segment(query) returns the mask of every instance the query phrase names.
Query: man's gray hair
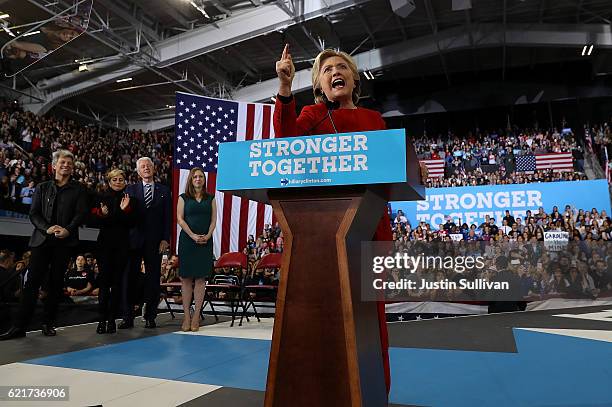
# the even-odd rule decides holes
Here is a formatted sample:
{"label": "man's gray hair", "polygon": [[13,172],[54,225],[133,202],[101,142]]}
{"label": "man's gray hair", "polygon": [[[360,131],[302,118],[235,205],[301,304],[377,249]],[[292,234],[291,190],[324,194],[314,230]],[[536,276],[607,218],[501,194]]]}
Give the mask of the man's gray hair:
{"label": "man's gray hair", "polygon": [[153,167],[155,165],[150,157],[141,157],[137,160],[136,165],[137,169],[141,161],[146,161],[150,162]]}
{"label": "man's gray hair", "polygon": [[75,157],[74,157],[73,153],[68,150],[62,149],[55,151],[52,156],[52,165],[55,166],[61,157],[62,158],[67,157],[71,158],[73,162],[75,161]]}

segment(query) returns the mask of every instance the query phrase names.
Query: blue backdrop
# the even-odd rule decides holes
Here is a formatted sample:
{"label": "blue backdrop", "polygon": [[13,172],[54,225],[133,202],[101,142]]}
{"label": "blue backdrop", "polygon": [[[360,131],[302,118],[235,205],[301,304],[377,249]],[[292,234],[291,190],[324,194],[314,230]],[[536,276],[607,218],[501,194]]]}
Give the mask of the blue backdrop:
{"label": "blue backdrop", "polygon": [[509,210],[513,216],[524,217],[526,211],[531,209],[534,213],[542,206],[547,213],[552,211],[553,206],[558,206],[560,212],[564,212],[564,207],[569,204],[577,209],[589,210],[595,207],[598,211],[605,210],[610,217],[610,199],[607,180],[600,180],[557,182],[507,185],[441,188],[426,188],[426,201],[392,202],[391,206],[394,214],[401,209],[414,227],[421,219],[436,228],[445,221],[445,216],[451,216],[456,223],[481,224],[487,214],[495,217],[497,223],[501,225],[501,219],[505,214],[505,210]]}

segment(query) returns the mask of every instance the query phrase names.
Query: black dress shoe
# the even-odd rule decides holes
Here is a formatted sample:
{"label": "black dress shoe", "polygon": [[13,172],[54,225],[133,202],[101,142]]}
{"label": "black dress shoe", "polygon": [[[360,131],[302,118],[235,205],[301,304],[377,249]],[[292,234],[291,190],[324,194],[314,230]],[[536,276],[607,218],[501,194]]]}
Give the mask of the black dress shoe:
{"label": "black dress shoe", "polygon": [[150,320],[146,320],[145,324],[145,328],[147,328],[151,329],[156,328],[156,323],[154,319],[148,319]]}
{"label": "black dress shoe", "polygon": [[98,323],[96,331],[99,334],[103,334],[107,332],[106,323],[105,321],[102,321]]}
{"label": "black dress shoe", "polygon": [[18,338],[22,338],[26,336],[26,331],[20,328],[12,327],[9,330],[0,335],[0,341],[4,340],[8,340]]}
{"label": "black dress shoe", "polygon": [[56,330],[55,329],[52,325],[48,324],[42,324],[42,331],[43,335],[48,336],[56,336],[57,334]]}
{"label": "black dress shoe", "polygon": [[106,329],[106,333],[112,334],[117,332],[116,331],[117,327],[116,326],[115,320],[111,320],[107,322]]}
{"label": "black dress shoe", "polygon": [[134,327],[134,323],[133,320],[127,320],[125,319],[119,324],[118,329],[127,329],[132,328]]}

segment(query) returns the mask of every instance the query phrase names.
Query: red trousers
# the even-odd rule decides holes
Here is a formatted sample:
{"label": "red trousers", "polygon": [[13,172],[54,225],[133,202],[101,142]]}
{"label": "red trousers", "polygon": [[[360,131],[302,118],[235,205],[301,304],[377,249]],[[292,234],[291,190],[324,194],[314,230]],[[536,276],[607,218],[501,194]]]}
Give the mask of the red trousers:
{"label": "red trousers", "polygon": [[[377,302],[379,322],[379,328],[381,344],[381,350],[383,361],[386,387],[388,396],[390,389],[390,382],[391,378],[390,374],[389,351],[389,343],[388,334],[385,311],[385,300]],[[380,220],[373,238],[374,241],[392,241],[392,234],[390,217],[386,209]]]}

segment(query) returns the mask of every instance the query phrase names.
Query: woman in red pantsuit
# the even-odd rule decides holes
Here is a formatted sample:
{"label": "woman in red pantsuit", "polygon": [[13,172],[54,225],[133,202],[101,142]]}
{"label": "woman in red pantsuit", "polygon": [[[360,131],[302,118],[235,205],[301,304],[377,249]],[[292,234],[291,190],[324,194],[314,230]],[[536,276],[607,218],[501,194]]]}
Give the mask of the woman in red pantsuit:
{"label": "woman in red pantsuit", "polygon": [[[359,74],[354,60],[346,53],[328,49],[323,51],[316,57],[312,72],[312,79],[315,104],[304,107],[298,117],[296,113],[296,106],[291,90],[295,70],[287,43],[284,49],[280,60],[276,62],[276,69],[280,84],[274,112],[275,137],[290,137],[295,136],[381,130],[387,128],[379,112],[355,106],[359,99],[360,89]],[[388,336],[385,313],[384,302],[378,302],[379,326],[387,393],[390,388],[390,374],[388,348]],[[389,215],[385,209],[378,224],[373,240],[384,241],[392,241],[392,233]]]}

